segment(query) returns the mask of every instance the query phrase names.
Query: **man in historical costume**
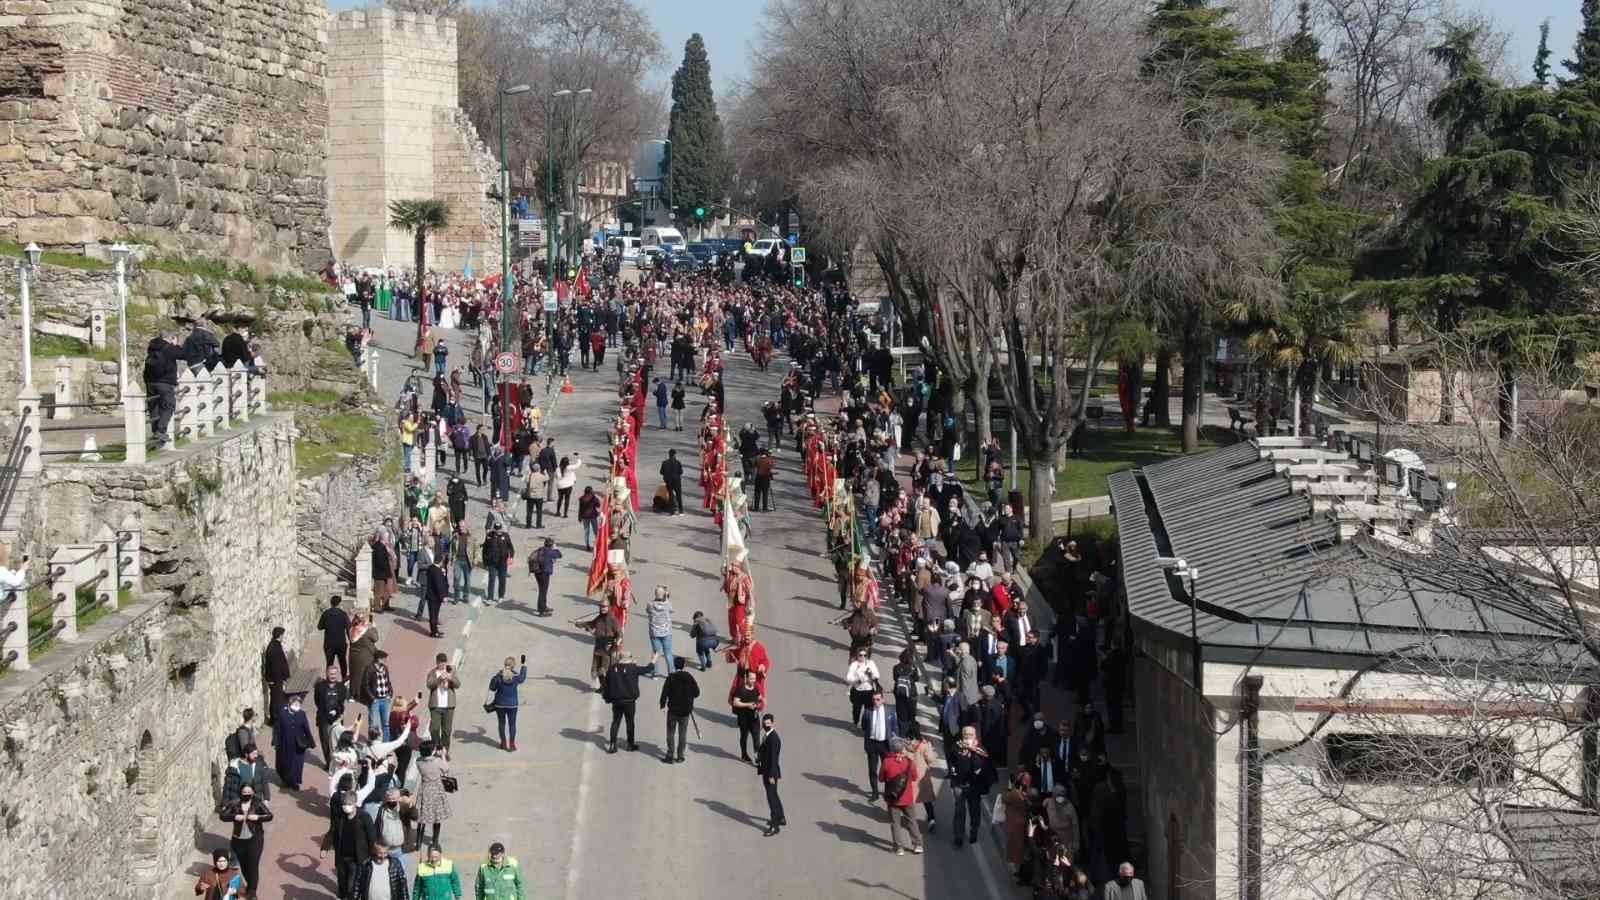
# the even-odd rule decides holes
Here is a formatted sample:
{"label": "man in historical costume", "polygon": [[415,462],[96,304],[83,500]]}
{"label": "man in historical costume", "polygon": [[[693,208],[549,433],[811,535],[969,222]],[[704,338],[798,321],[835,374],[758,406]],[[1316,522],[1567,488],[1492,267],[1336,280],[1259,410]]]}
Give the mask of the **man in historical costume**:
{"label": "man in historical costume", "polygon": [[[770,669],[770,659],[763,643],[752,636],[745,636],[728,653],[728,660],[736,666],[730,692],[743,683],[744,673],[751,672],[756,675],[756,685],[764,705],[767,694],[767,674]],[[748,621],[748,628],[753,632],[753,619]]]}
{"label": "man in historical costume", "polygon": [[741,639],[746,621],[753,623],[754,613],[753,580],[742,560],[728,563],[724,566],[722,587],[723,592],[729,603],[728,616],[729,638],[736,646]]}
{"label": "man in historical costume", "polygon": [[620,558],[616,561],[608,563],[604,586],[604,595],[607,607],[621,628],[625,630],[628,614],[634,602],[634,597],[631,587],[631,581]]}
{"label": "man in historical costume", "polygon": [[868,606],[875,611],[880,607],[880,588],[867,560],[862,558],[856,560],[851,589],[851,599],[854,604]]}

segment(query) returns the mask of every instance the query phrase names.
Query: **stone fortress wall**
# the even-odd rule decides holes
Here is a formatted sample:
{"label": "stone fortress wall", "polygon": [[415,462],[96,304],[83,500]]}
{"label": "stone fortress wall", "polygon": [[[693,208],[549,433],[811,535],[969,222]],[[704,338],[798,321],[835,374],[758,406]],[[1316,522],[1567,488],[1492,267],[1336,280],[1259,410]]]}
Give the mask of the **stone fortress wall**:
{"label": "stone fortress wall", "polygon": [[459,108],[456,25],[452,20],[377,7],[336,13],[327,20],[329,133],[327,167],[334,256],[354,265],[409,265],[415,256],[411,236],[387,226],[389,204],[394,200],[428,198],[450,201],[453,225],[428,242],[428,264],[441,270],[461,271],[470,255],[475,273],[499,267],[498,207],[484,195],[494,188],[499,167]]}
{"label": "stone fortress wall", "polygon": [[327,260],[327,205],[324,166],[327,114],[324,81],[326,36],[323,0],[28,0],[5,3],[0,15],[0,238],[65,246],[139,236],[191,253],[238,257],[278,266],[320,267]]}
{"label": "stone fortress wall", "polygon": [[152,465],[59,465],[46,468],[36,529],[51,542],[84,540],[104,523],[116,528],[129,514],[139,520],[146,549],[144,595],[82,633],[79,646],[42,656],[34,669],[0,678],[0,850],[11,862],[0,870],[0,896],[13,900],[90,896],[156,899],[166,878],[192,858],[195,836],[215,812],[215,798],[199,785],[219,785],[223,739],[244,706],[263,707],[259,684],[260,655],[271,626],[284,625],[289,648],[297,648],[315,623],[310,610],[296,603],[293,416],[276,414],[228,435],[174,452]]}

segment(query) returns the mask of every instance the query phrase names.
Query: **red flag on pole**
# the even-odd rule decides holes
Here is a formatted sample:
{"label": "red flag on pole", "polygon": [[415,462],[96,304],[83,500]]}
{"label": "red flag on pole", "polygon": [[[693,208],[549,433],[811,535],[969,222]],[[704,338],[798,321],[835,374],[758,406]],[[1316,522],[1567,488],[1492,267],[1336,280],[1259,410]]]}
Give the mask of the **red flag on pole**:
{"label": "red flag on pole", "polygon": [[606,560],[609,548],[609,496],[603,501],[598,520],[598,532],[594,546],[594,555],[589,573],[586,594],[592,595],[601,590],[604,584],[607,565]]}

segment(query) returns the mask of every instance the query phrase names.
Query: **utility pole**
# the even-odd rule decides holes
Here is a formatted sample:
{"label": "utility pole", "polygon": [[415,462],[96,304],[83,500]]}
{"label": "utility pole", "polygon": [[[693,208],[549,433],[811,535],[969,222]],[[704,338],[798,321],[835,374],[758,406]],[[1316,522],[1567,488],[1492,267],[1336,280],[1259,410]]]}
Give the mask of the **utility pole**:
{"label": "utility pole", "polygon": [[502,89],[498,99],[501,211],[502,264],[500,342],[501,350],[506,352],[510,340],[513,308],[509,243],[509,172],[508,168],[504,111],[504,97],[528,93],[532,89],[526,83]]}

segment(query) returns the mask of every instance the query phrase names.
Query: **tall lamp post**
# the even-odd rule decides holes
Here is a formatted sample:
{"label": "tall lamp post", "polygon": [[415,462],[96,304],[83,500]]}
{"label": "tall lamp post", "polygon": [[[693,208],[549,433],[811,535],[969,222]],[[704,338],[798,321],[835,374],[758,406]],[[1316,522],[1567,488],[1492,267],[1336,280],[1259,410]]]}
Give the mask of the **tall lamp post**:
{"label": "tall lamp post", "polygon": [[31,359],[31,331],[32,327],[31,304],[31,279],[41,259],[42,251],[36,243],[30,242],[24,250],[24,258],[18,263],[22,322],[22,357],[23,393],[33,393],[33,385]]}
{"label": "tall lamp post", "polygon": [[127,325],[126,262],[132,250],[124,244],[119,242],[110,248],[110,252],[115,262],[117,285],[119,320],[119,389],[121,397],[127,397],[129,383],[128,364]]}
{"label": "tall lamp post", "polygon": [[500,345],[502,352],[507,351],[511,333],[512,299],[513,294],[510,277],[510,257],[508,233],[509,203],[509,179],[507,163],[506,136],[504,113],[504,97],[527,93],[532,89],[526,83],[502,89],[498,97],[500,168],[502,262],[502,296]]}

